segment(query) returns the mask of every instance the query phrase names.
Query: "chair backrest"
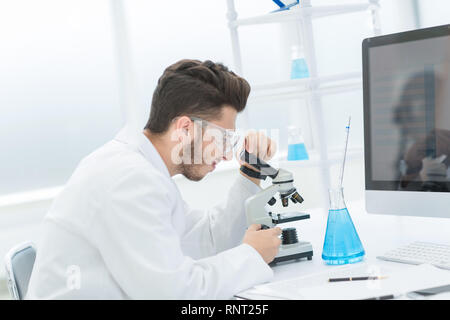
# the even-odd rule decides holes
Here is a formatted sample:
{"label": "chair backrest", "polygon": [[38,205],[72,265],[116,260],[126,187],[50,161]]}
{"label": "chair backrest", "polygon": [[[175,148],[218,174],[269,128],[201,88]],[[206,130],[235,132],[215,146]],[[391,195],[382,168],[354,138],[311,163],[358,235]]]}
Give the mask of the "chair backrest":
{"label": "chair backrest", "polygon": [[36,256],[36,250],[35,245],[31,242],[24,242],[10,249],[5,258],[5,265],[7,277],[8,289],[13,299],[18,300],[23,300],[27,292],[29,282],[33,268]]}

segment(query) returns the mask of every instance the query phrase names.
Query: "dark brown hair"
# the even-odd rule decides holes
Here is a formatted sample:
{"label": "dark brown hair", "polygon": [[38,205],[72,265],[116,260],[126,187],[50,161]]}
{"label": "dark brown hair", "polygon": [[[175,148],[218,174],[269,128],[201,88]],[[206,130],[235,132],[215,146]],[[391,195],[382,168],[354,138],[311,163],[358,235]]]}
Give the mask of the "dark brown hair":
{"label": "dark brown hair", "polygon": [[226,105],[233,107],[237,112],[241,112],[245,107],[250,91],[250,86],[247,81],[234,73],[221,63],[217,63],[207,60],[203,62],[196,60],[190,60],[184,59],[166,68],[159,80],[153,95],[151,106],[150,116],[145,128],[149,130],[153,133],[164,133],[168,128],[172,120],[177,117],[182,115],[202,117],[206,120],[216,119],[220,117],[222,108]]}

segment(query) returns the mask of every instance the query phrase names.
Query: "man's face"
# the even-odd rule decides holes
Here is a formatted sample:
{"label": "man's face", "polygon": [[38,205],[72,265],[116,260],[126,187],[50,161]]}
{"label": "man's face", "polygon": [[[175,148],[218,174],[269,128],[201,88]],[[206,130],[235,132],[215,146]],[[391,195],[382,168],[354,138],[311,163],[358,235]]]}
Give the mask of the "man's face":
{"label": "man's face", "polygon": [[223,160],[232,160],[232,152],[226,152],[224,147],[224,133],[220,128],[231,130],[235,130],[235,122],[237,114],[236,110],[228,105],[222,108],[221,116],[214,120],[207,120],[213,125],[208,125],[201,121],[193,121],[194,131],[193,137],[190,144],[184,146],[182,151],[184,156],[190,155],[191,161],[183,162],[180,166],[180,170],[183,175],[190,180],[195,181],[199,181],[209,173],[213,171],[218,163]]}

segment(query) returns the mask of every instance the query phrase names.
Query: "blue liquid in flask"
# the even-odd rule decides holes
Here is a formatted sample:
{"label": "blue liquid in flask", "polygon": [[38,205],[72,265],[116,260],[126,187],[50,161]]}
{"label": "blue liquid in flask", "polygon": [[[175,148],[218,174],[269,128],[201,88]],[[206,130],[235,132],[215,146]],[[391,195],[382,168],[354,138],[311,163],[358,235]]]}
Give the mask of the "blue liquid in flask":
{"label": "blue liquid in flask", "polygon": [[290,161],[295,160],[307,160],[309,159],[307,151],[304,143],[296,143],[294,144],[289,144],[288,147],[288,158],[286,158]]}
{"label": "blue liquid in flask", "polygon": [[291,79],[299,79],[306,78],[310,77],[308,67],[305,59],[303,58],[298,58],[293,60],[292,59],[291,72]]}
{"label": "blue liquid in flask", "polygon": [[322,259],[328,264],[333,265],[339,265],[358,262],[363,260],[365,252],[344,201],[342,188],[330,190],[330,207],[322,255]]}

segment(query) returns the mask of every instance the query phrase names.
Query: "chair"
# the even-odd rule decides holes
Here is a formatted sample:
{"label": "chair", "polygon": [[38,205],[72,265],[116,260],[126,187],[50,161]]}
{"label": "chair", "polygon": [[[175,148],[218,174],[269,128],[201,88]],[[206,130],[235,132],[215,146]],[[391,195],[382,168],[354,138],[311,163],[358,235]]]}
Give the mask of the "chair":
{"label": "chair", "polygon": [[5,258],[5,264],[8,288],[12,298],[16,300],[23,300],[27,292],[29,282],[33,268],[36,256],[36,250],[35,245],[31,242],[24,242],[10,249]]}

